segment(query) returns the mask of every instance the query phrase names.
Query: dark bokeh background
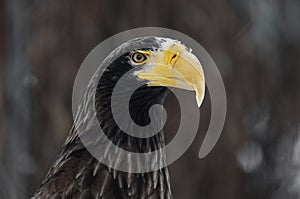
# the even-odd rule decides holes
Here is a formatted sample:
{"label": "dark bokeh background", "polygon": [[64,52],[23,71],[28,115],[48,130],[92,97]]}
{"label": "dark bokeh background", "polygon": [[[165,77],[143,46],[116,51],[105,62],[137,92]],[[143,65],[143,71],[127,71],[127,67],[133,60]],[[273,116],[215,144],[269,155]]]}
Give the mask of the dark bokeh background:
{"label": "dark bokeh background", "polygon": [[[201,127],[198,137],[186,154],[170,166],[172,188],[175,198],[236,199],[274,199],[295,199],[300,197],[300,118],[300,22],[300,1],[294,0],[209,0],[164,0],[139,1],[117,0],[113,1],[101,0],[72,1],[60,0],[0,0],[0,171],[0,198],[29,198],[38,187],[57,154],[72,125],[71,102],[72,87],[77,70],[85,57],[98,43],[115,34],[128,29],[146,26],[157,26],[174,29],[192,37],[205,47],[217,64],[223,76],[228,96],[228,110],[226,124],[221,138],[211,154],[204,159],[198,159],[197,155],[206,127]],[[209,98],[203,104],[204,110],[209,110]],[[203,121],[209,119],[208,111],[204,111]]]}

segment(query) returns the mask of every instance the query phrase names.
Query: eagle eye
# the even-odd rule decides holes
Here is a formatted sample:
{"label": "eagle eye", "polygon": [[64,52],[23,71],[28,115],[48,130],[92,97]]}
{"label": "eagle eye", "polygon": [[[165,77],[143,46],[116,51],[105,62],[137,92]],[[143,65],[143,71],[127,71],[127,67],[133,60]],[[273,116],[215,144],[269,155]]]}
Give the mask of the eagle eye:
{"label": "eagle eye", "polygon": [[138,52],[139,51],[135,52],[131,55],[131,59],[133,63],[137,64],[141,64],[145,63],[148,59],[148,55],[144,54],[146,53]]}

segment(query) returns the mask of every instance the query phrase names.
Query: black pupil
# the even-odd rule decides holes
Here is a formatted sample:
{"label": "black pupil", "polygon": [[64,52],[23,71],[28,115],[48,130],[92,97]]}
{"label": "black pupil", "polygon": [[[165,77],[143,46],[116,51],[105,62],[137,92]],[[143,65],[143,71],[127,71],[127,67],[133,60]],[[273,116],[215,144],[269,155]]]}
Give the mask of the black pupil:
{"label": "black pupil", "polygon": [[136,59],[136,61],[141,62],[139,61],[143,61],[143,55],[139,53],[137,53],[135,57]]}

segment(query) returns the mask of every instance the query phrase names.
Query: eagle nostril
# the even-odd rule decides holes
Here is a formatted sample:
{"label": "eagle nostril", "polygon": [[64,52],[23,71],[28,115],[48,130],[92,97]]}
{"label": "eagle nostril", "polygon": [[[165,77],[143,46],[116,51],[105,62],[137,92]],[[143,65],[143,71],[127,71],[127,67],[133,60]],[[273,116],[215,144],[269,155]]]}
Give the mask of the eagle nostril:
{"label": "eagle nostril", "polygon": [[176,61],[178,54],[176,54],[178,53],[174,54],[171,58],[170,62],[172,63],[174,59]]}

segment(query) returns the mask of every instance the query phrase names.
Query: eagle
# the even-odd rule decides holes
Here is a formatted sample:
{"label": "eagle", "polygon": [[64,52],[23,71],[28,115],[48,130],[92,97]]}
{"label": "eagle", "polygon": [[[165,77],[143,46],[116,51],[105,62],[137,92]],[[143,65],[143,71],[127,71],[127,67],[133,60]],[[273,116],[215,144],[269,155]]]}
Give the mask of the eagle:
{"label": "eagle", "polygon": [[[129,126],[128,120],[124,120],[122,124],[117,123],[112,110],[112,98],[114,90],[120,79],[124,78],[140,85],[132,94],[129,101],[124,103],[122,96],[118,98],[117,106],[125,106],[127,102],[132,121],[139,126],[146,126],[152,122],[161,122],[163,118],[161,110],[154,112],[154,116],[150,117],[149,111],[153,105],[162,104],[172,88],[194,91],[199,108],[203,100],[205,91],[205,82],[204,73],[200,62],[188,47],[179,40],[164,37],[146,36],[132,39],[120,45],[109,54],[99,67],[91,79],[82,97],[73,126],[55,162],[51,167],[41,185],[35,193],[32,199],[49,198],[53,199],[60,198],[104,198],[115,199],[172,198],[169,175],[167,166],[145,172],[136,172],[130,169],[131,161],[120,160],[118,152],[110,154],[109,149],[111,145],[116,146],[124,150],[136,153],[145,153],[157,151],[158,155],[148,162],[152,165],[164,162],[166,157],[163,150],[165,143],[163,128],[155,134],[147,137],[139,137],[126,133],[120,125]],[[108,147],[100,149],[100,153],[106,160],[114,163],[107,165],[94,156],[87,148],[91,148],[97,145],[101,146],[104,136],[111,143]],[[129,91],[132,84],[122,84],[117,95],[121,96]],[[103,131],[103,135],[95,139],[91,126],[100,127]],[[129,164],[129,171],[115,169],[122,164]],[[87,107],[93,106],[95,110],[95,115],[91,114]],[[88,145],[82,141],[82,136],[88,137]]]}

